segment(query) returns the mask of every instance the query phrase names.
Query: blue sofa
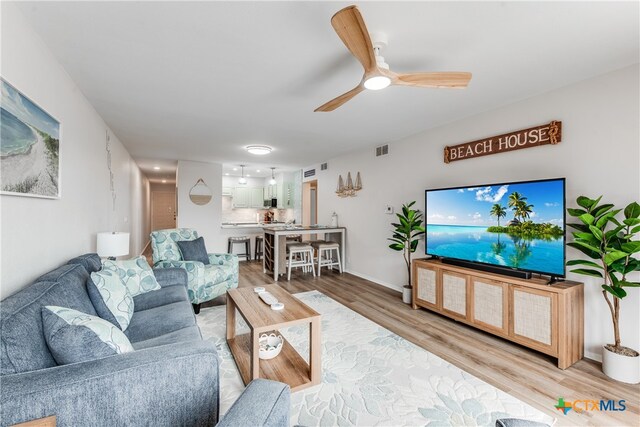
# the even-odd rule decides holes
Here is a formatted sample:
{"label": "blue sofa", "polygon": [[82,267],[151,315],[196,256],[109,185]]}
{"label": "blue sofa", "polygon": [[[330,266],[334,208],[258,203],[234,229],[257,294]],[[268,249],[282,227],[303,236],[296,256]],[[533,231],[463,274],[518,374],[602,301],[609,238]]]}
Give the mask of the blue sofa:
{"label": "blue sofa", "polygon": [[[43,334],[41,308],[46,305],[56,305],[74,309],[93,315],[97,315],[87,293],[86,284],[91,272],[102,268],[97,254],[88,254],[73,259],[66,264],[42,276],[29,286],[0,302],[1,329],[0,338],[0,425],[4,426],[54,415],[58,426],[135,426],[139,425],[170,426],[212,426],[219,422],[219,394],[218,357],[214,343],[202,339],[187,292],[187,274],[182,268],[153,270],[162,289],[134,297],[135,312],[125,333],[136,351],[91,361],[58,366],[48,348]],[[218,425],[223,426],[289,426],[289,386],[271,381],[257,380],[252,382]]]}

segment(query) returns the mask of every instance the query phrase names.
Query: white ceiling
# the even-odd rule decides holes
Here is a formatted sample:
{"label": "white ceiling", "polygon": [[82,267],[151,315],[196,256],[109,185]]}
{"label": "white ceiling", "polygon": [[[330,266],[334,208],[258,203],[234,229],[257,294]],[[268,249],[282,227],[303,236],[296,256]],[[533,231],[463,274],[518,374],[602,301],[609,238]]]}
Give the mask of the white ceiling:
{"label": "white ceiling", "polygon": [[[23,2],[20,8],[99,113],[147,172],[148,159],[215,161],[230,165],[243,163],[285,167],[309,165],[355,149],[397,140],[421,131],[639,62],[639,2],[370,2],[358,3],[370,32],[383,31],[389,36],[389,47],[382,53],[394,71],[472,71],[473,78],[467,90],[442,90],[396,87],[376,92],[365,92],[332,113],[313,113],[314,108],[357,85],[362,75],[361,65],[351,57],[329,24],[332,14],[349,3],[337,2]],[[260,159],[245,152],[244,146],[254,143],[272,145],[274,152]]]}

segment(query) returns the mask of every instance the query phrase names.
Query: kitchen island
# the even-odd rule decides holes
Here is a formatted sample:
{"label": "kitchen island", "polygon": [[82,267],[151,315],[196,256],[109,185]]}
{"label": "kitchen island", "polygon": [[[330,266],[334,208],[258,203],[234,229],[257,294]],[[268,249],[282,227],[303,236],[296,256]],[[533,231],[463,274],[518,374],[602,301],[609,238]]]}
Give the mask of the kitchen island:
{"label": "kitchen island", "polygon": [[342,265],[346,267],[346,229],[343,227],[319,226],[266,226],[263,228],[264,234],[264,244],[263,271],[268,274],[272,274],[274,281],[278,280],[279,276],[286,273],[286,236],[291,235],[303,235],[324,234],[324,240],[339,242],[340,246]]}

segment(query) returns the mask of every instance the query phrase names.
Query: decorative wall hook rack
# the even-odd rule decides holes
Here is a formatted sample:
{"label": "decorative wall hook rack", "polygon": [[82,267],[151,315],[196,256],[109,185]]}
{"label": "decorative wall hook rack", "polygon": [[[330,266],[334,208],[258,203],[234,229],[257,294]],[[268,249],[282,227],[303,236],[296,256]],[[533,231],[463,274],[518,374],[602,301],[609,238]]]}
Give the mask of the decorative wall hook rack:
{"label": "decorative wall hook rack", "polygon": [[362,183],[361,179],[360,172],[357,171],[355,185],[353,182],[350,171],[349,173],[348,171],[346,183],[345,185],[342,175],[339,175],[338,184],[337,188],[336,193],[339,197],[355,197],[358,191],[362,190]]}

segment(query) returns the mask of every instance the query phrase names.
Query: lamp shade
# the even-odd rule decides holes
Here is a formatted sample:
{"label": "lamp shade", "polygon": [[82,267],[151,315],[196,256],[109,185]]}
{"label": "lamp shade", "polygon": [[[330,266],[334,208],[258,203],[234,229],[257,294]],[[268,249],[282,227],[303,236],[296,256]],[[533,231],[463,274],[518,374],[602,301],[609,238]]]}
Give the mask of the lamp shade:
{"label": "lamp shade", "polygon": [[97,253],[102,257],[115,257],[129,254],[129,233],[123,232],[101,232],[97,234]]}

